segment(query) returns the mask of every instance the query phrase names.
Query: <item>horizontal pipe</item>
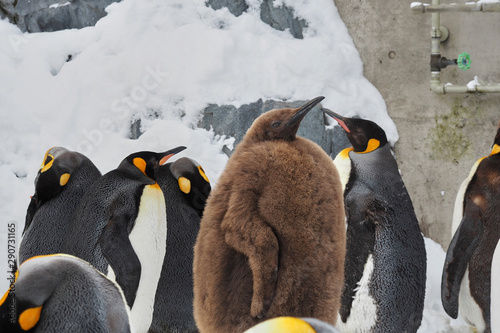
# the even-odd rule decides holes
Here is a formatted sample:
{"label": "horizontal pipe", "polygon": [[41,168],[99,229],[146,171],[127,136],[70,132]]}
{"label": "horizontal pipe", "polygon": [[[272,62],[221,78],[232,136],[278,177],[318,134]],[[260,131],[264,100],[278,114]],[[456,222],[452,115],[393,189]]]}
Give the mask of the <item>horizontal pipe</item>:
{"label": "horizontal pipe", "polygon": [[411,8],[414,12],[429,13],[452,12],[500,12],[500,2],[486,3],[455,4],[442,4],[438,5],[416,2],[411,3]]}
{"label": "horizontal pipe", "polygon": [[431,72],[431,89],[434,93],[441,94],[464,93],[500,93],[500,84],[492,85],[476,85],[469,87],[465,85],[442,84],[440,80],[440,72]]}

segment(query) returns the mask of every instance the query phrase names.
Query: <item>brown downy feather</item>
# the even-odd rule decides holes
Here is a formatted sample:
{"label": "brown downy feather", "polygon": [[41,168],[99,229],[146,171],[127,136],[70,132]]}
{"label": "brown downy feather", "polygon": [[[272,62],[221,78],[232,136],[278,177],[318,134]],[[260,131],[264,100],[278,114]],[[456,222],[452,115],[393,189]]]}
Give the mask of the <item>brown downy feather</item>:
{"label": "brown downy feather", "polygon": [[342,190],[337,170],[328,155],[315,143],[295,135],[303,117],[320,100],[316,99],[299,109],[270,110],[256,120],[234,152],[207,202],[195,248],[194,267],[194,309],[197,325],[201,332],[241,332],[264,320],[279,316],[314,317],[335,325],[342,290],[345,253],[345,222]]}

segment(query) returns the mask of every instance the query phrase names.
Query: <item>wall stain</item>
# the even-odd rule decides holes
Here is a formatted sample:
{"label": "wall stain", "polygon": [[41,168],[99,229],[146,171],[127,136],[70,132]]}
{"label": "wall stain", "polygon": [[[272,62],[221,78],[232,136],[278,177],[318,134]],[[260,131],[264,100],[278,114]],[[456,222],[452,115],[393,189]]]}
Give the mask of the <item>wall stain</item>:
{"label": "wall stain", "polygon": [[461,98],[454,99],[450,114],[435,115],[435,120],[436,126],[430,130],[430,136],[432,152],[432,157],[436,160],[450,161],[456,163],[463,157],[470,156],[472,152],[470,139],[466,134],[466,127],[472,116],[477,117],[480,112],[479,103],[475,103],[471,106]]}

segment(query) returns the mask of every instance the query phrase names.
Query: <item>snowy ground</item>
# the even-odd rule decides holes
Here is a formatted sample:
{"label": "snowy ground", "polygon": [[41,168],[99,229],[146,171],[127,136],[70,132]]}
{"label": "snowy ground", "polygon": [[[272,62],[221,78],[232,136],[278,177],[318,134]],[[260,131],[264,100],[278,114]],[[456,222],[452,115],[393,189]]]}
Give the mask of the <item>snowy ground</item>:
{"label": "snowy ground", "polygon": [[[16,223],[15,235],[18,247],[36,172],[46,151],[52,146],[61,146],[84,153],[105,173],[117,166],[124,157],[133,152],[143,150],[162,151],[180,145],[189,147],[180,156],[192,157],[202,164],[214,184],[228,159],[220,150],[224,144],[231,146],[233,139],[215,136],[212,132],[195,128],[202,111],[208,103],[240,105],[260,99],[305,100],[321,95],[326,97],[322,105],[347,116],[357,115],[377,121],[384,129],[393,145],[399,138],[394,124],[387,114],[385,103],[380,94],[363,76],[361,59],[332,0],[279,0],[275,3],[293,6],[297,15],[310,23],[303,40],[294,39],[289,32],[277,31],[261,21],[258,12],[260,0],[247,0],[251,10],[237,18],[224,9],[216,11],[205,6],[204,0],[125,0],[107,7],[109,14],[93,27],[49,33],[25,34],[6,21],[0,21],[0,217],[0,244],[7,243],[7,224]],[[427,240],[429,264],[428,296],[421,332],[451,332],[450,320],[443,311],[439,299],[440,277],[444,256],[443,249],[433,241]],[[0,252],[0,290],[7,290],[7,254],[3,244]],[[145,133],[137,140],[128,139],[129,128],[132,121],[139,118]],[[464,326],[458,326],[456,331],[464,331]]]}

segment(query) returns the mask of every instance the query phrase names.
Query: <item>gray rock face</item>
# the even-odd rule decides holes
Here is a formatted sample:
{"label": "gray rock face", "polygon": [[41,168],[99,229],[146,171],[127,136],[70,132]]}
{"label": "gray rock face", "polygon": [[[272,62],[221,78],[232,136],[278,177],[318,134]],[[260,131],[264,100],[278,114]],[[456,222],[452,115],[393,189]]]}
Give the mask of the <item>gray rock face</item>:
{"label": "gray rock face", "polygon": [[[308,101],[302,101],[286,102],[269,100],[264,102],[259,99],[257,102],[245,105],[238,108],[231,105],[224,105],[220,106],[213,104],[210,105],[204,110],[203,117],[197,126],[207,129],[213,128],[215,134],[230,136],[235,138],[235,146],[241,141],[247,130],[252,124],[255,119],[263,113],[272,109],[287,108],[299,108]],[[328,130],[325,126],[325,118],[320,104],[312,109],[306,117],[302,121],[297,134],[301,136],[309,139],[321,146],[327,154],[334,157],[343,149],[350,145],[343,130],[338,126]]]}
{"label": "gray rock face", "polygon": [[261,20],[277,30],[286,31],[284,30],[289,29],[293,37],[299,39],[303,39],[303,29],[307,27],[307,22],[301,19],[298,19],[295,15],[293,9],[285,6],[273,7],[273,0],[265,0],[261,5],[260,10],[260,14]]}
{"label": "gray rock face", "polygon": [[109,0],[27,0],[0,0],[0,13],[3,17],[7,17],[10,21],[18,26],[23,32],[48,32],[74,28],[78,29],[83,27],[95,25],[98,20],[106,15],[105,9],[109,4],[121,1]]}
{"label": "gray rock face", "polygon": [[237,17],[241,15],[243,12],[247,11],[249,7],[246,3],[245,0],[211,0],[207,1],[206,5],[211,7],[216,10],[226,7],[231,13]]}
{"label": "gray rock face", "polygon": [[[303,39],[303,29],[307,27],[307,22],[296,17],[293,9],[286,6],[281,6],[275,7],[273,4],[274,0],[264,0],[260,7],[260,16],[261,20],[277,30],[284,31],[289,29],[292,36],[298,39]],[[234,16],[239,16],[250,8],[244,0],[207,0],[207,5],[217,10],[226,7]]]}

